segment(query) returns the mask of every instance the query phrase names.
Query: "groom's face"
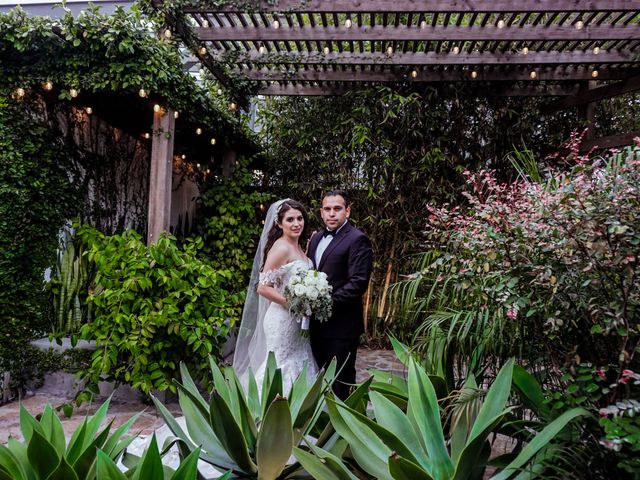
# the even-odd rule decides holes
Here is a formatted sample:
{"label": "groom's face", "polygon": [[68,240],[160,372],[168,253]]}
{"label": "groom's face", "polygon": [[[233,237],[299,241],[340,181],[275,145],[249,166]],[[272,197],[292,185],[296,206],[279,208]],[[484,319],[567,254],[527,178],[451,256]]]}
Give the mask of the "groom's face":
{"label": "groom's face", "polygon": [[345,199],[340,195],[339,195],[325,197],[322,201],[321,216],[327,228],[331,230],[334,230],[338,228],[349,218],[350,212],[350,207],[346,206]]}

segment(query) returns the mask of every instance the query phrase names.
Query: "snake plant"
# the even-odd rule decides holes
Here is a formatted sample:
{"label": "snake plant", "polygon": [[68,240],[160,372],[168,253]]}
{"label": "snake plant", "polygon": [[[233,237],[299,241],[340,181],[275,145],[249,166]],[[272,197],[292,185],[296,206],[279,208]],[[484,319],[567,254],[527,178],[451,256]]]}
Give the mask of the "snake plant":
{"label": "snake plant", "polygon": [[312,382],[308,382],[306,366],[293,383],[287,398],[283,396],[282,372],[277,367],[272,352],[268,359],[264,379],[259,392],[256,380],[250,371],[245,389],[232,368],[220,369],[212,358],[210,362],[213,389],[208,402],[203,398],[186,368],[181,364],[182,383],[177,382],[180,406],[186,422],[186,432],[161,402],[152,397],[158,410],[176,437],[172,443],[177,443],[183,456],[192,452],[200,445],[200,458],[220,470],[245,478],[256,478],[267,480],[286,478],[301,468],[293,459],[292,451],[314,427],[322,411],[324,395],[335,378],[335,362],[330,365],[325,373],[321,371]]}

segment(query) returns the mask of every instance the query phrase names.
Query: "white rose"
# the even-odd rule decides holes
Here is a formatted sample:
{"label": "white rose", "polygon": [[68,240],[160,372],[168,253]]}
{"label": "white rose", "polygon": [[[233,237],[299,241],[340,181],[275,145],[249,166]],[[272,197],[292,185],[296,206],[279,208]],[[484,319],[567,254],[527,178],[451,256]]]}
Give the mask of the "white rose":
{"label": "white rose", "polygon": [[304,285],[300,284],[296,284],[294,287],[294,294],[297,296],[301,296],[305,294],[306,288]]}

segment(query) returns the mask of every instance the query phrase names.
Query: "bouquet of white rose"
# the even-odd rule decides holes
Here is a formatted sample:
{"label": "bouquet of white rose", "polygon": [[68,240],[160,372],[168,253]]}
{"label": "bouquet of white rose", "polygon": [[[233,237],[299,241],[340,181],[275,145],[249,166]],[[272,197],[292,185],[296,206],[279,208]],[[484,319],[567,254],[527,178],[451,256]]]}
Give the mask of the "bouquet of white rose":
{"label": "bouquet of white rose", "polygon": [[301,325],[301,334],[307,337],[309,328],[309,322],[311,315],[315,315],[316,319],[321,322],[327,321],[331,317],[332,304],[331,293],[332,289],[327,280],[327,275],[323,272],[319,272],[315,270],[305,270],[293,275],[285,287],[284,292],[288,302],[290,315]]}

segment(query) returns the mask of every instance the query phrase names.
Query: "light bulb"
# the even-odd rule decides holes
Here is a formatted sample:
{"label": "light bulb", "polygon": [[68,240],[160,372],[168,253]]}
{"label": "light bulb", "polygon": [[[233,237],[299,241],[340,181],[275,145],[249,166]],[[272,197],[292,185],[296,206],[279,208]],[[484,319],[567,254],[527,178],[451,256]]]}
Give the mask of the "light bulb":
{"label": "light bulb", "polygon": [[154,112],[160,112],[161,108],[162,107],[158,104],[155,104],[153,108]]}
{"label": "light bulb", "polygon": [[428,23],[424,20],[423,19],[420,23],[420,28],[422,29],[426,28],[427,24]]}
{"label": "light bulb", "polygon": [[393,55],[394,49],[393,51],[393,47],[389,46],[386,51],[387,56],[389,56],[389,57]]}
{"label": "light bulb", "polygon": [[323,50],[323,53],[326,55],[328,55],[330,51],[329,47],[325,46]]}
{"label": "light bulb", "polygon": [[69,91],[69,93],[72,98],[76,98],[77,97],[79,93],[77,89],[71,88]]}
{"label": "light bulb", "polygon": [[261,45],[258,50],[261,55],[265,53],[266,50],[264,46]]}
{"label": "light bulb", "polygon": [[351,28],[352,24],[352,23],[351,19],[346,19],[345,23],[345,27],[347,28]]}
{"label": "light bulb", "polygon": [[147,95],[147,93],[145,89],[141,88],[138,93],[140,97],[145,98]]}
{"label": "light bulb", "polygon": [[215,138],[211,138],[210,142],[212,146],[213,145],[216,145],[217,142]]}
{"label": "light bulb", "polygon": [[582,20],[578,20],[575,24],[575,28],[579,30],[583,28],[584,26],[584,22]]}
{"label": "light bulb", "polygon": [[202,27],[205,28],[209,28],[209,24],[208,19],[207,21],[206,19],[202,21]]}
{"label": "light bulb", "polygon": [[234,102],[230,102],[228,106],[229,111],[231,112],[235,112],[237,108],[237,104]]}
{"label": "light bulb", "polygon": [[150,137],[150,133],[146,132],[143,135],[145,139],[149,139]]}
{"label": "light bulb", "polygon": [[454,46],[452,50],[452,53],[457,55],[458,53],[459,55],[460,50],[461,49],[457,46]]}
{"label": "light bulb", "polygon": [[91,115],[93,112],[92,108],[87,106],[85,110],[88,115]]}
{"label": "light bulb", "polygon": [[222,95],[223,92],[221,88],[218,88],[217,90],[217,94],[220,95]]}
{"label": "light bulb", "polygon": [[20,98],[24,97],[25,93],[25,91],[23,88],[19,87],[15,89],[15,96],[19,98]]}
{"label": "light bulb", "polygon": [[186,155],[184,154],[181,155],[182,160],[185,160],[186,159]]}
{"label": "light bulb", "polygon": [[43,88],[47,91],[51,91],[53,88],[53,83],[50,81],[48,81],[43,84]]}
{"label": "light bulb", "polygon": [[600,53],[600,48],[599,46],[595,46],[593,49],[593,54],[597,55],[598,54]]}
{"label": "light bulb", "polygon": [[179,112],[178,111],[174,111],[174,117],[176,120],[179,116]]}
{"label": "light bulb", "polygon": [[165,38],[170,39],[172,37],[172,33],[170,29],[166,29],[164,32],[164,34]]}
{"label": "light bulb", "polygon": [[418,74],[419,73],[415,70],[412,70],[411,72],[411,76],[413,79],[417,78]]}
{"label": "light bulb", "polygon": [[591,75],[593,78],[597,78],[599,75],[599,74],[598,70],[593,70],[591,74]]}
{"label": "light bulb", "polygon": [[476,79],[478,76],[478,72],[474,70],[474,71],[471,72],[471,78]]}
{"label": "light bulb", "polygon": [[200,169],[201,165],[198,163],[197,162],[196,166],[199,170]]}
{"label": "light bulb", "polygon": [[531,71],[529,75],[531,79],[536,79],[537,77],[537,72],[535,71]]}
{"label": "light bulb", "polygon": [[501,29],[504,28],[505,24],[505,21],[502,19],[500,19],[497,23],[497,28]]}
{"label": "light bulb", "polygon": [[522,51],[523,55],[528,55],[529,51],[528,47],[523,47]]}
{"label": "light bulb", "polygon": [[199,51],[200,55],[204,56],[205,54],[206,56],[207,51],[206,47],[200,47]]}
{"label": "light bulb", "polygon": [[273,24],[273,28],[275,29],[279,29],[280,25],[279,21],[278,20],[274,20]]}
{"label": "light bulb", "polygon": [[199,135],[203,134],[202,133],[202,129],[198,127],[196,130],[196,134]]}
{"label": "light bulb", "polygon": [[207,169],[206,172],[208,174],[210,174],[210,169]]}

